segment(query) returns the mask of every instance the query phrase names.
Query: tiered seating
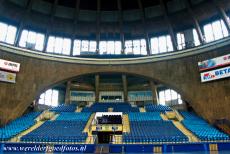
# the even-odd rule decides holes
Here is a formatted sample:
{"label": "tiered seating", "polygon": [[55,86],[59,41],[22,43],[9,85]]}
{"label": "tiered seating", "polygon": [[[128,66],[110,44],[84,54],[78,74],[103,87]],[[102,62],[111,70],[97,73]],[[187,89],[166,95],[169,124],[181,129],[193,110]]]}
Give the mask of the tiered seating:
{"label": "tiered seating", "polygon": [[76,109],[76,105],[72,104],[71,105],[67,105],[61,104],[63,105],[60,105],[54,108],[50,109],[50,111],[61,112],[74,112]]}
{"label": "tiered seating", "polygon": [[146,105],[145,106],[145,110],[148,112],[161,112],[168,111],[172,111],[172,109],[171,108],[167,106],[159,105],[148,104]]}
{"label": "tiered seating", "polygon": [[197,116],[193,113],[185,112],[181,112],[182,116],[183,114],[184,119],[182,123],[183,123],[185,127],[195,134],[201,141],[209,141],[224,140],[228,140],[230,139],[229,136],[221,132],[210,125],[205,121],[201,118]]}
{"label": "tiered seating", "polygon": [[139,109],[136,107],[132,107],[130,104],[126,103],[94,103],[93,105],[89,107],[83,108],[82,112],[107,112],[108,110],[108,108],[113,108],[113,111],[116,112],[122,112],[126,113],[131,112],[139,112]]}
{"label": "tiered seating", "polygon": [[21,141],[25,141],[42,142],[83,142],[85,141],[87,137],[87,133],[82,133],[82,129],[83,130],[86,123],[87,122],[81,121],[46,121],[45,123],[35,130],[26,135],[21,138]]}
{"label": "tiered seating", "polygon": [[91,114],[92,113],[81,113],[73,112],[75,113],[67,112],[63,112],[61,113],[60,113],[56,120],[57,121],[62,121],[60,120],[65,121],[87,121],[89,118]]}
{"label": "tiered seating", "polygon": [[134,142],[181,142],[188,141],[188,138],[181,132],[175,127],[171,121],[163,121],[160,116],[160,112],[146,112],[144,113],[129,113],[130,125],[130,133],[123,136],[123,141],[127,143]]}
{"label": "tiered seating", "polygon": [[160,117],[160,112],[148,112],[150,113],[146,112],[143,112],[139,113],[130,113],[128,114],[130,122],[131,121],[149,121],[158,120],[162,120],[161,115]]}
{"label": "tiered seating", "polygon": [[8,140],[18,134],[24,131],[29,128],[35,124],[35,118],[41,113],[39,112],[34,112],[27,114],[19,118],[18,118],[10,123],[4,127],[0,128],[0,140],[6,141],[7,140]]}
{"label": "tiered seating", "polygon": [[78,113],[72,112],[74,113],[68,112],[62,112],[55,121],[48,121],[35,130],[26,135],[21,138],[22,141],[46,142],[83,142],[85,141],[87,137],[87,133],[82,132],[90,116],[90,113]]}

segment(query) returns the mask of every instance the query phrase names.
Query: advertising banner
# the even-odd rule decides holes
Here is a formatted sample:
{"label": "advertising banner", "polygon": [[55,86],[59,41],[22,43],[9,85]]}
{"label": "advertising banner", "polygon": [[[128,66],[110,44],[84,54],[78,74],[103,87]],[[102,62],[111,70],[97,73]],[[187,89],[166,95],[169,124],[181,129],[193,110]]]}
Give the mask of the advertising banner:
{"label": "advertising banner", "polygon": [[0,59],[0,69],[9,71],[14,72],[19,72],[20,66],[20,64],[15,62],[8,61],[6,60]]}
{"label": "advertising banner", "polygon": [[198,66],[200,71],[209,70],[217,67],[221,67],[225,66],[230,65],[230,54],[227,55],[215,58],[200,62],[198,62]]}
{"label": "advertising banner", "polygon": [[11,73],[2,71],[0,71],[0,83],[2,81],[3,82],[16,83],[16,74],[15,73]]}
{"label": "advertising banner", "polygon": [[222,68],[206,72],[201,73],[201,82],[206,82],[220,79],[230,77],[230,66],[228,66],[223,68]]}

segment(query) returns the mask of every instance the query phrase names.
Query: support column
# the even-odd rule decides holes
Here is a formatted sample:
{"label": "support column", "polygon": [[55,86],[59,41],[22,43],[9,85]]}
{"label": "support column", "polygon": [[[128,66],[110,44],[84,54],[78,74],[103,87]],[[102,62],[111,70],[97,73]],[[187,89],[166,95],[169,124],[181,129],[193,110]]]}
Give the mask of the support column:
{"label": "support column", "polygon": [[127,76],[124,74],[122,74],[122,79],[123,87],[124,97],[124,101],[127,102],[128,100],[128,94],[127,81]]}
{"label": "support column", "polygon": [[150,80],[149,83],[150,81],[150,86],[152,93],[152,98],[153,104],[157,105],[158,103],[158,98],[157,87],[155,83],[153,82],[155,81]]}
{"label": "support column", "polygon": [[194,14],[194,13],[191,7],[192,4],[191,4],[190,0],[186,0],[185,3],[187,7],[188,11],[194,22],[195,28],[197,32],[200,43],[203,44],[205,43],[204,35],[202,31],[198,21]]}
{"label": "support column", "polygon": [[70,98],[70,93],[71,85],[71,81],[67,81],[66,87],[65,100],[65,104],[68,105],[71,103]]}
{"label": "support column", "polygon": [[225,11],[221,6],[217,0],[212,0],[212,1],[216,7],[220,14],[222,19],[223,19],[224,22],[227,28],[229,35],[230,33],[230,22],[228,21],[228,17]]}
{"label": "support column", "polygon": [[100,77],[98,73],[96,76],[95,74],[95,101],[98,102],[99,102],[99,89],[100,81]]}

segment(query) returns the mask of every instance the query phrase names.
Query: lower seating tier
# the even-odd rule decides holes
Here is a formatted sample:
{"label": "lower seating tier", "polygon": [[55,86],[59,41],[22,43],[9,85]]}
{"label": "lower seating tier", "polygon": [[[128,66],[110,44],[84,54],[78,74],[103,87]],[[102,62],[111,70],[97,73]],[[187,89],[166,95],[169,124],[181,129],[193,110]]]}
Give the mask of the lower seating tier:
{"label": "lower seating tier", "polygon": [[38,128],[26,135],[21,138],[21,141],[26,141],[45,142],[85,142],[85,141],[87,137],[87,133],[84,133],[82,132],[86,124],[86,121],[48,121],[46,122]]}
{"label": "lower seating tier", "polygon": [[124,134],[123,138],[123,142],[127,143],[140,142],[184,142],[188,141],[188,138],[174,126],[172,122],[168,121],[131,121],[130,126],[130,133]]}
{"label": "lower seating tier", "polygon": [[42,112],[33,112],[29,113],[11,122],[5,126],[1,128],[0,126],[0,141],[6,141],[22,132],[29,128],[35,124],[35,118]]}

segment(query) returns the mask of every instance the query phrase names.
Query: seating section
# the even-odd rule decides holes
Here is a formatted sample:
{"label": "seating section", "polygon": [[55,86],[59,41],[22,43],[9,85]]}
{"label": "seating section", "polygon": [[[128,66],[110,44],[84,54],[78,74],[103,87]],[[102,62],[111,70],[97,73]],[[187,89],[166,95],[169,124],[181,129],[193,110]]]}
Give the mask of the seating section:
{"label": "seating section", "polygon": [[113,108],[113,112],[122,112],[126,113],[131,112],[139,112],[139,108],[135,107],[133,107],[128,103],[94,103],[92,106],[83,108],[82,112],[107,112],[109,108]]}
{"label": "seating section", "polygon": [[60,113],[59,117],[54,121],[47,121],[42,125],[38,128],[26,135],[21,138],[21,141],[46,142],[85,142],[85,141],[87,137],[87,133],[82,132],[90,116],[90,113],[77,113],[73,112],[73,113],[68,112],[70,113],[62,112],[64,113]]}
{"label": "seating section", "polygon": [[162,120],[161,115],[160,117],[160,112],[141,112],[137,113],[130,113],[128,114],[130,122],[131,121],[139,121],[137,122],[142,121],[149,121],[158,120]]}
{"label": "seating section", "polygon": [[35,124],[35,118],[42,112],[32,112],[30,113],[25,115],[11,122],[7,125],[6,126],[1,128],[0,126],[0,140],[5,141],[6,141],[22,132],[29,128]]}
{"label": "seating section", "polygon": [[89,118],[91,114],[92,113],[82,113],[72,112],[74,113],[70,112],[64,112],[60,113],[56,120],[57,121],[87,121]]}
{"label": "seating section", "polygon": [[60,105],[51,109],[50,110],[50,111],[59,112],[74,112],[76,109],[76,105],[72,104],[71,105],[67,105],[61,104],[63,105]]}
{"label": "seating section", "polygon": [[229,136],[221,132],[215,128],[210,125],[205,121],[204,120],[193,113],[185,112],[181,112],[181,113],[184,118],[183,122],[184,126],[192,132],[202,141],[213,141],[224,140],[228,140],[230,139]]}
{"label": "seating section", "polygon": [[127,143],[140,142],[150,143],[153,142],[183,142],[188,141],[188,138],[181,132],[175,127],[171,121],[165,121],[161,120],[160,113],[161,112],[154,112],[150,113],[146,112],[147,113],[131,113],[129,114],[130,124],[130,133],[127,133],[123,135],[123,142]]}
{"label": "seating section", "polygon": [[167,106],[159,105],[158,105],[149,104],[145,105],[145,110],[148,112],[159,112],[172,111],[172,109],[171,108]]}
{"label": "seating section", "polygon": [[83,142],[85,141],[87,137],[87,133],[82,133],[83,128],[84,130],[85,122],[77,121],[46,121],[45,123],[35,130],[26,135],[21,138],[21,141],[43,142]]}

